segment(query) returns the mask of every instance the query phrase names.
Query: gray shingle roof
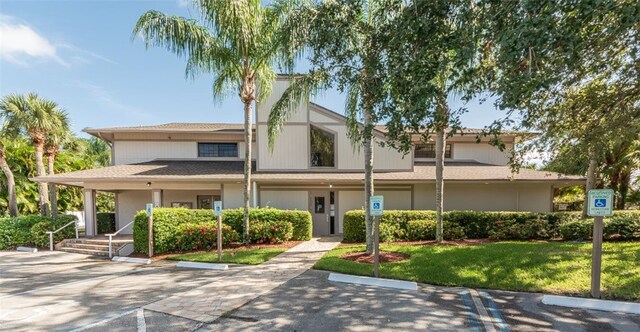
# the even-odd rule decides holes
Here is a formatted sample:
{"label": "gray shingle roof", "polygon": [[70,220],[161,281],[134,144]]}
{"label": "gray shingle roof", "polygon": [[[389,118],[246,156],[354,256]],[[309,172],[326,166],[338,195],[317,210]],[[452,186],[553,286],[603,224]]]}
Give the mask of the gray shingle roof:
{"label": "gray shingle roof", "polygon": [[[210,132],[233,131],[244,131],[244,125],[240,123],[167,123],[158,125],[140,126],[117,127],[107,128],[85,128],[83,131],[90,133],[95,132]],[[253,124],[251,128],[256,128]]]}
{"label": "gray shingle roof", "polygon": [[[60,183],[127,181],[237,181],[243,179],[243,161],[208,161],[186,160],[157,160],[149,162],[135,164],[111,166],[102,168],[59,174],[35,178],[36,181]],[[521,169],[519,173],[513,174],[508,166],[501,166],[482,164],[470,162],[451,162],[446,165],[444,172],[445,181],[570,181],[575,182],[584,180],[584,177],[526,169]],[[314,171],[266,172],[262,171],[253,173],[254,180],[271,182],[280,181],[354,181],[358,182],[364,179],[364,172],[324,172]],[[416,163],[413,171],[400,171],[378,172],[374,173],[374,179],[381,181],[435,181],[435,165],[431,163]]]}

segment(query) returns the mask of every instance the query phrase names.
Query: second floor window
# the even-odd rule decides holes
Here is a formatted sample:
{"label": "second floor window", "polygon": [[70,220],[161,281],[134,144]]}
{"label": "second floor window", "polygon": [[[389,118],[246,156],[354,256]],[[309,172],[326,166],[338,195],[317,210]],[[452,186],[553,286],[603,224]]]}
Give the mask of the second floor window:
{"label": "second floor window", "polygon": [[333,134],[325,131],[311,125],[310,130],[310,162],[312,167],[335,167],[335,138]]}
{"label": "second floor window", "polygon": [[238,151],[236,143],[198,143],[198,157],[238,157]]}
{"label": "second floor window", "polygon": [[[417,144],[415,147],[414,157],[417,158],[435,158],[435,144]],[[451,158],[451,144],[446,144],[445,149],[445,158]]]}

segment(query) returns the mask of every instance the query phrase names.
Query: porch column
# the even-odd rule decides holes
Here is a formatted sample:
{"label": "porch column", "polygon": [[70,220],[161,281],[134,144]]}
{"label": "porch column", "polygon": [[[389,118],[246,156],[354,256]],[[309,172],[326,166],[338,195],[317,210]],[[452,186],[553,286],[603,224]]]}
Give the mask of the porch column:
{"label": "porch column", "polygon": [[97,226],[96,219],[97,221],[96,210],[96,194],[95,190],[89,189],[83,189],[83,198],[85,226],[85,236],[93,236],[97,235]]}
{"label": "porch column", "polygon": [[258,197],[257,186],[257,182],[255,181],[253,181],[252,191],[252,199],[253,203],[252,207],[257,207],[258,203]]}
{"label": "porch column", "polygon": [[152,203],[154,208],[157,208],[162,207],[162,190],[160,189],[153,189],[152,192]]}

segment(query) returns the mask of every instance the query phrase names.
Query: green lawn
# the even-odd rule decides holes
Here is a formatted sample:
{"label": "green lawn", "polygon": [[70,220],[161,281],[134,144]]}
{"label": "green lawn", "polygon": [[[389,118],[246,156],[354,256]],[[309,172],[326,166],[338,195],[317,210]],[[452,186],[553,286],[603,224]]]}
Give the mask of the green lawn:
{"label": "green lawn", "polygon": [[[232,251],[223,251],[222,258],[222,263],[242,264],[257,265],[265,262],[288,249],[280,246],[275,248],[267,248],[251,249]],[[211,252],[179,254],[168,256],[167,259],[172,260],[199,262],[218,263],[216,250]]]}
{"label": "green lawn", "polygon": [[[590,289],[591,251],[591,243],[496,242],[474,246],[382,245],[380,250],[400,252],[410,255],[410,259],[402,262],[381,264],[381,277],[409,280],[438,285],[457,286],[588,296]],[[609,243],[603,245],[602,282],[603,298],[640,301],[640,242]],[[340,258],[345,253],[365,250],[363,245],[338,247],[325,255],[314,267],[318,269],[358,275],[372,275],[372,265],[344,260]]]}

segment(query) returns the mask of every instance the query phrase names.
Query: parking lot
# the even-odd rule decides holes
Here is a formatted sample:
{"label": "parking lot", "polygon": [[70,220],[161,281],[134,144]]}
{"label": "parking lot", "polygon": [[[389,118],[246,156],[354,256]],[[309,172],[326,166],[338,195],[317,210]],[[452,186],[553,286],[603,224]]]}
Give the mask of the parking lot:
{"label": "parking lot", "polygon": [[172,262],[159,261],[147,266],[117,263],[81,255],[56,252],[23,253],[13,252],[0,252],[0,323],[3,330],[21,331],[206,331],[252,330],[321,331],[350,330],[358,331],[377,330],[397,330],[543,331],[547,330],[574,331],[640,331],[640,317],[629,315],[554,307],[541,304],[541,294],[534,294],[438,287],[421,284],[418,293],[329,282],[327,272],[310,270],[210,322],[191,320],[145,309],[146,305],[206,287],[210,291],[217,281],[232,278],[244,269],[260,269],[260,266],[232,268],[226,271],[196,270],[176,268]]}

